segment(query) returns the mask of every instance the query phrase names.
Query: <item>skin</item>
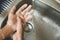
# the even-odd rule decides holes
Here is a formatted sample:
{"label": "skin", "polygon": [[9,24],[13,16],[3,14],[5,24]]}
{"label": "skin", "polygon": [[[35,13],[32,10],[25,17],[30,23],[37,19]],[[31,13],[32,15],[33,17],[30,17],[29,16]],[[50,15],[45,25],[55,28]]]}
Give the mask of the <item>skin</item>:
{"label": "skin", "polygon": [[[17,10],[17,12],[14,14],[14,12],[16,10],[16,6],[13,6],[12,9],[10,11],[8,16],[8,20],[6,26],[3,29],[1,29],[3,31],[0,34],[4,34],[4,37],[6,37],[13,33],[14,31],[17,31],[13,34],[13,40],[23,40],[23,33],[24,33],[24,29],[25,27],[24,26],[26,24],[26,22],[30,21],[32,19],[33,10],[30,10],[32,6],[32,5],[30,5],[27,7],[27,4],[25,4]],[[0,40],[3,40],[3,38],[2,35],[0,36]],[[26,7],[27,7],[27,8]],[[26,9],[25,8],[26,8]],[[30,11],[29,10],[30,10]],[[28,11],[29,11],[29,12]],[[27,13],[28,12],[28,13]]]}
{"label": "skin", "polygon": [[[22,7],[20,7],[16,13],[14,14],[15,9],[16,10],[16,7],[14,5],[10,12],[9,12],[8,21],[7,21],[7,25],[10,25],[14,30],[16,30],[16,23],[17,23],[17,19],[16,19],[18,15],[22,19],[23,25],[27,22],[32,19],[32,13],[33,13],[33,10],[31,10],[30,12],[27,13],[27,11],[29,11],[31,9],[32,5],[30,5],[27,7],[27,4],[25,4]],[[25,11],[24,8],[26,8]],[[26,8],[27,7],[27,8]],[[23,10],[23,11],[22,10]],[[13,26],[13,27],[12,27]]]}
{"label": "skin", "polygon": [[14,35],[13,33],[13,40],[23,40],[23,32],[24,34],[23,28],[21,23],[22,23],[20,18],[18,16],[17,18],[17,22],[18,20],[17,25],[17,31]]}

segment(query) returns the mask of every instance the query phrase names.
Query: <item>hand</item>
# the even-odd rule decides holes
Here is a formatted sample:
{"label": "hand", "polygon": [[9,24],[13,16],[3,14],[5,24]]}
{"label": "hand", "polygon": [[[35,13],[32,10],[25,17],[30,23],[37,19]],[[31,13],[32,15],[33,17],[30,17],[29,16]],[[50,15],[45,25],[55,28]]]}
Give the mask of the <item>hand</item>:
{"label": "hand", "polygon": [[23,28],[21,23],[22,23],[20,18],[18,16],[17,19],[17,29],[16,33],[13,34],[13,40],[23,40],[23,32],[24,34]]}
{"label": "hand", "polygon": [[[12,29],[14,30],[16,30],[16,27],[17,27],[17,16],[19,16],[22,19],[22,22],[26,23],[27,22],[32,19],[32,13],[33,13],[33,10],[30,11],[30,12],[28,12],[31,9],[32,6],[30,5],[27,7],[27,4],[25,4],[17,10],[17,12],[14,14],[15,11],[16,9],[16,6],[13,6],[12,9],[10,11],[8,17],[7,25],[11,26]],[[26,7],[27,7],[27,8]],[[26,8],[26,9],[25,8]],[[28,12],[28,13],[27,12]]]}

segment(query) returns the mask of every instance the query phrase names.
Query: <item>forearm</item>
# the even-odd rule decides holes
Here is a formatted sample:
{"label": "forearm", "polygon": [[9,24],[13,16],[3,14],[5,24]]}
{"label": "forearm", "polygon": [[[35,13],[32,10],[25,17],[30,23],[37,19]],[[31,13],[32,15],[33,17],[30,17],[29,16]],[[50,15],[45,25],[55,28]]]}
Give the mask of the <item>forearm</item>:
{"label": "forearm", "polygon": [[12,28],[10,26],[6,25],[5,27],[0,30],[2,31],[1,34],[3,34],[5,38],[7,37],[14,32]]}
{"label": "forearm", "polygon": [[4,39],[1,29],[0,30],[0,40],[3,40]]}

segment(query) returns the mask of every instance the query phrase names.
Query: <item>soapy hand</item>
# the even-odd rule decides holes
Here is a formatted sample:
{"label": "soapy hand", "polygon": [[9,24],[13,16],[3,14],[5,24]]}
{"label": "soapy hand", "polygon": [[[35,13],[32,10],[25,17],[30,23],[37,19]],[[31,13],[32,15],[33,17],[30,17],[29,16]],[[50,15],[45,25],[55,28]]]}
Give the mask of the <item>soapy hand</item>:
{"label": "soapy hand", "polygon": [[13,40],[23,40],[23,36],[24,32],[21,22],[22,23],[20,18],[18,16],[17,19],[17,30],[13,35]]}
{"label": "soapy hand", "polygon": [[[14,15],[15,10],[16,10],[16,6],[13,6],[12,9],[10,11],[8,17],[7,25],[11,26],[12,29],[15,31],[17,27],[17,15],[21,19],[21,24],[24,25],[25,23],[32,19],[33,10],[30,10],[32,6],[32,5],[30,5],[27,7],[27,4],[24,4],[22,7],[19,8]],[[26,7],[27,7],[27,8]],[[30,10],[30,11],[29,10]],[[29,12],[28,12],[29,11]]]}

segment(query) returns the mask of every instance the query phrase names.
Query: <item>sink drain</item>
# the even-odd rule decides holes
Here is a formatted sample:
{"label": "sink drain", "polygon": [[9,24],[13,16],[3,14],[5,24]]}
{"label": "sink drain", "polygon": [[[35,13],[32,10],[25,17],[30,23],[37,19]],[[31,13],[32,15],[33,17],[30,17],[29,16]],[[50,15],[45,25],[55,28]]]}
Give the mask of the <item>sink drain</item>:
{"label": "sink drain", "polygon": [[33,30],[33,25],[32,24],[27,22],[26,25],[25,32],[29,33],[30,32]]}

